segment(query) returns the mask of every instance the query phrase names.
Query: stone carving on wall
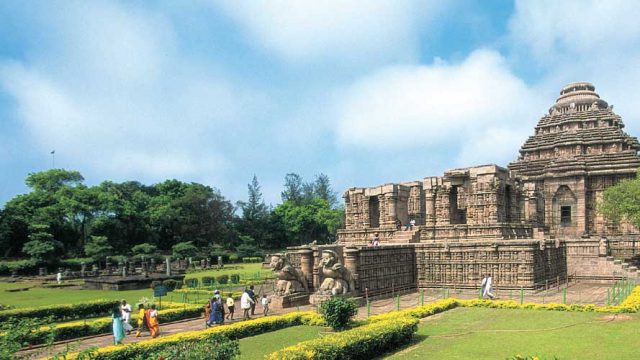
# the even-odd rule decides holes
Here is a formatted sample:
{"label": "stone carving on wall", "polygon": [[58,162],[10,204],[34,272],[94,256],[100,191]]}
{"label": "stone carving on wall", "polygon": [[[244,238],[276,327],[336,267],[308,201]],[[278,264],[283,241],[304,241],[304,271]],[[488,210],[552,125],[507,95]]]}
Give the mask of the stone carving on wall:
{"label": "stone carving on wall", "polygon": [[604,257],[608,255],[608,241],[606,237],[602,237],[599,242],[599,256]]}
{"label": "stone carving on wall", "polygon": [[355,291],[355,282],[351,273],[339,260],[339,258],[336,252],[332,250],[323,250],[321,259],[318,267],[321,271],[324,278],[317,293],[320,295],[342,295]]}
{"label": "stone carving on wall", "polygon": [[286,256],[282,254],[271,255],[270,267],[276,275],[277,280],[275,294],[281,296],[285,296],[297,293],[309,293],[308,285],[305,276],[301,270],[292,266]]}

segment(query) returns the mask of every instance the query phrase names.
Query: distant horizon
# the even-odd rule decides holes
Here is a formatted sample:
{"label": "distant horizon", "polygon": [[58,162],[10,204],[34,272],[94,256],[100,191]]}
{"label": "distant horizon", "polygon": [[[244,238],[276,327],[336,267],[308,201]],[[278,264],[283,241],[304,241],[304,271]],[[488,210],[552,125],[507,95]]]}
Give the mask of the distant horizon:
{"label": "distant horizon", "polygon": [[256,174],[266,203],[278,205],[286,173],[297,173],[309,182],[319,173],[327,174],[338,197],[349,187],[367,187],[440,175],[447,169],[493,164],[503,167],[518,157],[518,150],[567,83],[585,80],[595,85],[596,91],[623,119],[628,135],[640,135],[640,96],[635,88],[640,81],[640,32],[636,24],[640,3],[501,1],[465,1],[441,3],[420,0],[380,1],[375,3],[362,1],[292,2],[188,2],[159,4],[148,1],[133,4],[110,1],[60,3],[7,1],[0,4],[0,206],[18,194],[29,192],[23,181],[29,173],[58,168],[80,171],[89,187],[105,181],[138,181],[148,186],[169,179],[200,183],[217,189],[232,203],[246,199],[247,185]]}

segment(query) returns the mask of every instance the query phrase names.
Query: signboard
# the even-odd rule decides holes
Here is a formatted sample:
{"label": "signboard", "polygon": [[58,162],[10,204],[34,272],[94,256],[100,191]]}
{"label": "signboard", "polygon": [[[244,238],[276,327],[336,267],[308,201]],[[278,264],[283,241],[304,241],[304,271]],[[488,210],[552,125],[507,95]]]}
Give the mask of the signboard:
{"label": "signboard", "polygon": [[160,285],[154,288],[154,297],[159,297],[168,295],[167,294],[167,290],[166,286],[162,285]]}

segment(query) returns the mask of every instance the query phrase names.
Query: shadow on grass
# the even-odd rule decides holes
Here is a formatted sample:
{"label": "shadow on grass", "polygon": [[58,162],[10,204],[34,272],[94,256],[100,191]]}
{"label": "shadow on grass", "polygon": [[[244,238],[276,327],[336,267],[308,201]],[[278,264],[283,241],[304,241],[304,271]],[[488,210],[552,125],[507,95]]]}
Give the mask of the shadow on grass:
{"label": "shadow on grass", "polygon": [[410,342],[398,348],[388,351],[373,358],[373,360],[378,360],[383,359],[386,357],[409,351],[414,347],[418,346],[421,342],[425,340],[429,337],[428,335],[414,334]]}

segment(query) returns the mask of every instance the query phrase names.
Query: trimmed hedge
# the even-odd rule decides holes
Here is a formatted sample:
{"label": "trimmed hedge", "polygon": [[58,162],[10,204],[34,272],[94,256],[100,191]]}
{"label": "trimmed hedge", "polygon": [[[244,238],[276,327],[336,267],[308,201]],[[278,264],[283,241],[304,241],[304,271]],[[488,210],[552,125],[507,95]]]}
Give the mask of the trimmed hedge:
{"label": "trimmed hedge", "polygon": [[269,360],[294,360],[303,359],[326,360],[351,359],[369,359],[410,342],[418,327],[419,320],[409,316],[396,316],[395,318],[371,323],[356,328],[300,343],[269,354],[265,358]]}
{"label": "trimmed hedge", "polygon": [[222,285],[227,284],[227,283],[229,279],[229,275],[225,274],[217,276],[216,277],[216,282]]}
{"label": "trimmed hedge", "polygon": [[115,306],[119,306],[120,301],[116,300],[97,300],[76,304],[60,304],[36,307],[12,309],[0,312],[0,322],[5,321],[10,318],[41,318],[52,317],[54,321],[58,321],[81,318],[88,318],[110,314]]}
{"label": "trimmed hedge", "polygon": [[[149,353],[161,351],[169,347],[173,347],[179,344],[187,342],[190,343],[205,340],[214,335],[220,335],[233,340],[294,326],[301,325],[324,325],[322,318],[318,314],[311,312],[295,312],[284,315],[267,317],[235,323],[229,325],[212,327],[205,330],[195,331],[189,331],[166,336],[155,339],[145,340],[135,343],[102,347],[92,354],[91,359],[96,360],[134,359],[138,356],[145,356]],[[66,359],[79,359],[79,353],[67,355]]]}

